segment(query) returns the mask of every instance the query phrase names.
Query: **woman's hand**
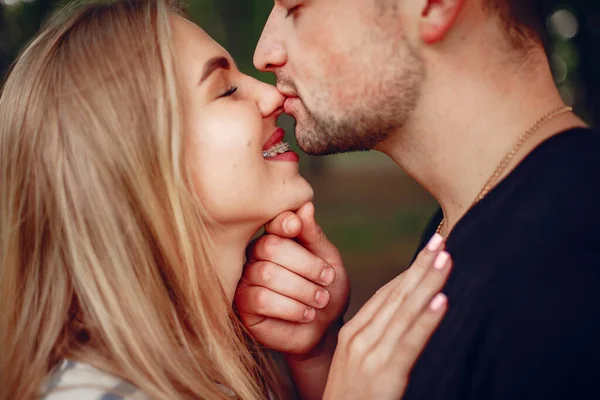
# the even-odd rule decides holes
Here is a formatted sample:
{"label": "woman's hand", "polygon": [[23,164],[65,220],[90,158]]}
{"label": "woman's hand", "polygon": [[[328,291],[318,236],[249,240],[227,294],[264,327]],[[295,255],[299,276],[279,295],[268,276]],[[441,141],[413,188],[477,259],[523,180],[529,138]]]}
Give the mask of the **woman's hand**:
{"label": "woman's hand", "polygon": [[331,366],[323,400],[346,400],[361,399],[394,400],[401,399],[409,380],[409,374],[415,362],[444,315],[447,308],[447,299],[443,294],[439,293],[447,278],[452,264],[449,254],[442,250],[443,246],[441,237],[436,235],[419,255],[411,268],[381,289],[368,302],[340,331],[338,343]]}

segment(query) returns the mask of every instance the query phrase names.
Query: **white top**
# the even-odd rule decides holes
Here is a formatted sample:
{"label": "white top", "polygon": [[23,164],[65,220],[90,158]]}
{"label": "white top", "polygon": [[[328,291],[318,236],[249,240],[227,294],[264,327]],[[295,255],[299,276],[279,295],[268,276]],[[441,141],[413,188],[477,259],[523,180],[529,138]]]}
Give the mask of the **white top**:
{"label": "white top", "polygon": [[[49,377],[43,389],[41,400],[150,400],[151,398],[143,393],[134,385],[122,379],[109,374],[98,369],[88,364],[75,362],[68,360],[64,360]],[[236,395],[232,390],[220,384],[215,384],[230,398],[235,399]],[[269,400],[274,399],[270,395]]]}
{"label": "white top", "polygon": [[106,373],[90,365],[82,363],[77,363],[66,359],[55,371],[49,378],[44,388],[42,400],[149,400],[150,398],[137,389],[134,385],[114,376]]}

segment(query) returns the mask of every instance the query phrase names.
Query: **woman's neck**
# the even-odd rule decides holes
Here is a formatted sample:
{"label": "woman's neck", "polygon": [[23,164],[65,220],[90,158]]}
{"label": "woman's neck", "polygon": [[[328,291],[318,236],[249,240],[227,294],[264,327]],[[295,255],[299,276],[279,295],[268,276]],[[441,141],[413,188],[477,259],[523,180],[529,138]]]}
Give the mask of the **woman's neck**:
{"label": "woman's neck", "polygon": [[216,269],[221,280],[223,288],[229,300],[232,304],[237,286],[241,277],[246,258],[246,249],[250,241],[260,228],[252,227],[243,228],[231,226],[213,226],[209,231],[211,236],[210,257],[211,266]]}

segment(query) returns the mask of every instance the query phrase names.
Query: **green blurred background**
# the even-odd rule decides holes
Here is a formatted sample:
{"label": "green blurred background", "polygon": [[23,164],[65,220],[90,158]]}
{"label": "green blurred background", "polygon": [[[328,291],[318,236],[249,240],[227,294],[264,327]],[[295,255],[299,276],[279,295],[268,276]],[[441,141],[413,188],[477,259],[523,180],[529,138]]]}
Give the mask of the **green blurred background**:
{"label": "green blurred background", "polygon": [[[315,188],[315,201],[318,219],[331,240],[340,248],[352,281],[352,299],[349,311],[349,317],[381,286],[406,268],[412,257],[421,232],[436,206],[435,201],[385,157],[375,152],[317,158],[301,155],[301,172]],[[548,52],[557,83],[566,102],[574,106],[579,114],[591,124],[600,120],[600,53],[597,48],[600,43],[600,1],[576,0],[570,1],[546,0],[540,2],[540,12],[544,14],[549,34]],[[233,55],[243,71],[268,82],[274,83],[273,75],[257,73],[252,66],[253,50],[273,4],[273,0],[189,0],[190,15]],[[58,6],[59,2],[44,0],[0,0],[0,76],[4,77],[11,63],[22,48],[33,36],[50,12]],[[293,120],[284,116],[280,122],[288,133],[288,140],[293,141]]]}

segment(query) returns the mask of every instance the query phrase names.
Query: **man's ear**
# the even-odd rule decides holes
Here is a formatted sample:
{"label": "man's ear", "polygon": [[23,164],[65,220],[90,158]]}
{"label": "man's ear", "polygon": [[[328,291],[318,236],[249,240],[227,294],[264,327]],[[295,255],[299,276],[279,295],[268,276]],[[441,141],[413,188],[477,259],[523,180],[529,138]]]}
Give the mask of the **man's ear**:
{"label": "man's ear", "polygon": [[428,44],[433,44],[442,40],[450,30],[453,25],[456,21],[465,0],[425,0],[426,4],[422,11],[420,30],[421,39]]}

